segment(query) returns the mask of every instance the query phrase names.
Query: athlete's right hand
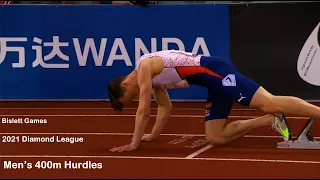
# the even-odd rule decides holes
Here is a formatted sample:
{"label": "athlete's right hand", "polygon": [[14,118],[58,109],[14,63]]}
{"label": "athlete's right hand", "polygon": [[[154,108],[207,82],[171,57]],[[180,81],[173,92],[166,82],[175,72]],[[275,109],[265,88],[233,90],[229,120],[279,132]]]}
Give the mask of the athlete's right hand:
{"label": "athlete's right hand", "polygon": [[141,141],[146,142],[150,142],[158,140],[156,139],[158,138],[154,137],[150,134],[146,134],[142,136]]}

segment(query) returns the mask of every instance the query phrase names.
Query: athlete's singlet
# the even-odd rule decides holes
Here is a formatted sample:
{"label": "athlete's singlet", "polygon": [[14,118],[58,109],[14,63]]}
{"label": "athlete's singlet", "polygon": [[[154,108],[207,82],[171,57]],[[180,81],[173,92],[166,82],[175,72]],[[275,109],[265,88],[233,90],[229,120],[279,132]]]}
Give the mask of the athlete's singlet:
{"label": "athlete's singlet", "polygon": [[208,95],[206,107],[206,120],[219,119],[223,119],[227,117],[232,107],[232,103],[236,101],[244,105],[249,106],[252,98],[256,91],[260,86],[259,84],[241,74],[236,68],[231,61],[220,57],[203,56],[181,51],[173,50],[166,50],[148,54],[142,56],[137,63],[136,70],[138,70],[140,62],[148,58],[157,56],[163,59],[164,65],[164,70],[152,80],[154,87],[175,88],[186,88],[192,84],[208,88]]}
{"label": "athlete's singlet", "polygon": [[154,87],[175,88],[185,88],[190,87],[185,79],[188,75],[188,67],[199,67],[200,65],[200,57],[202,56],[182,51],[174,50],[164,50],[166,51],[161,51],[153,53],[143,55],[138,61],[136,66],[136,70],[138,69],[140,62],[148,58],[152,57],[157,56],[162,58],[164,63],[164,68],[162,72],[152,80],[153,84]]}

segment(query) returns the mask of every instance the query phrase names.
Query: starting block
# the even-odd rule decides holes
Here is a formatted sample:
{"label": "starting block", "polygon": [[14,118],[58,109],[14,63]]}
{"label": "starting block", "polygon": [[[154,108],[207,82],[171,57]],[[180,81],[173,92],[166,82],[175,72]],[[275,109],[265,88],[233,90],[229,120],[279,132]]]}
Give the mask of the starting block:
{"label": "starting block", "polygon": [[315,140],[312,136],[311,133],[311,129],[313,124],[315,120],[315,118],[310,118],[303,129],[302,130],[296,140],[292,140],[291,136],[289,139],[290,140],[287,140],[277,143],[277,148],[288,149],[320,149],[320,141]]}

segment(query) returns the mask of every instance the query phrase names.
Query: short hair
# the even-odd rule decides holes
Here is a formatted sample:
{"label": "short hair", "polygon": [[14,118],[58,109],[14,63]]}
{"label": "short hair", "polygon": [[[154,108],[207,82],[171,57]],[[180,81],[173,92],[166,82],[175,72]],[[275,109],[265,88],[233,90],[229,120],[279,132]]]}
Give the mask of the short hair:
{"label": "short hair", "polygon": [[125,89],[122,86],[121,88],[121,83],[125,80],[126,76],[120,76],[111,80],[108,85],[108,93],[111,104],[113,109],[117,111],[122,111],[124,105],[119,101],[120,98],[124,96]]}

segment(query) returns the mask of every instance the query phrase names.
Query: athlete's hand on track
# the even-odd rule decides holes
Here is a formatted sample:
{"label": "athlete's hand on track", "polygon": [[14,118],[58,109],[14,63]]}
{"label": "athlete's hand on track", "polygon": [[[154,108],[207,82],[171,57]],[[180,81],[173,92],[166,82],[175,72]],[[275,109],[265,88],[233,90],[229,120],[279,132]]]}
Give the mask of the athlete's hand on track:
{"label": "athlete's hand on track", "polygon": [[129,151],[133,151],[139,148],[138,147],[138,146],[132,144],[129,144],[125,145],[113,148],[108,151],[115,152],[120,152]]}
{"label": "athlete's hand on track", "polygon": [[143,137],[141,139],[141,141],[147,142],[156,141],[154,140],[158,139],[149,134],[147,134],[143,135]]}

